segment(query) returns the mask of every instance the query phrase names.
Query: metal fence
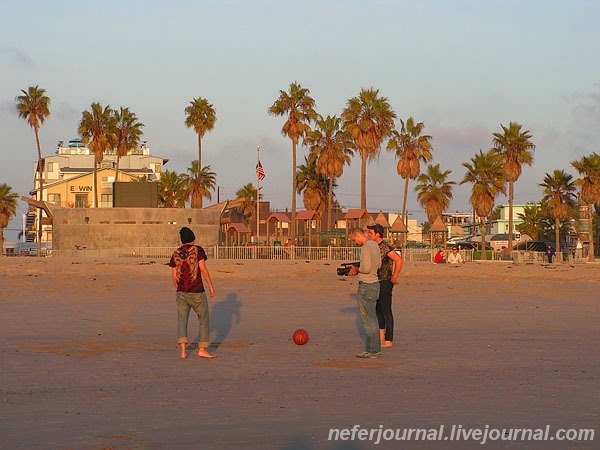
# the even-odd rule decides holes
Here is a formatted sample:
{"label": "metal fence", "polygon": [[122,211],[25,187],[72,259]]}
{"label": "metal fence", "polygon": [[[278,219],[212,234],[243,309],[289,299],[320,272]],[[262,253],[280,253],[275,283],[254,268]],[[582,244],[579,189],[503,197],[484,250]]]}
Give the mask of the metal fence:
{"label": "metal fence", "polygon": [[[204,248],[209,258],[214,259],[271,259],[294,260],[326,260],[355,261],[359,259],[360,253],[360,247],[330,247],[276,246],[212,246]],[[175,247],[133,247],[131,248],[103,249],[88,249],[84,248],[65,250],[52,250],[52,256],[74,258],[125,258],[148,259],[169,259],[173,253]]]}
{"label": "metal fence", "polygon": [[[238,260],[255,259],[278,260],[320,260],[343,261],[358,261],[360,256],[360,247],[338,247],[284,246],[212,246],[204,248],[209,258],[214,259],[233,259]],[[131,248],[101,249],[89,249],[83,248],[68,250],[52,250],[48,256],[72,258],[121,258],[144,259],[170,259],[175,247],[133,247]],[[520,263],[539,264],[547,262],[545,253],[529,251],[513,251],[509,259],[500,252],[488,251],[488,261],[511,261]],[[401,253],[404,260],[414,262],[431,262],[436,251],[428,248],[404,248]],[[461,250],[460,252],[465,262],[475,261],[474,257],[480,253],[472,250]]]}

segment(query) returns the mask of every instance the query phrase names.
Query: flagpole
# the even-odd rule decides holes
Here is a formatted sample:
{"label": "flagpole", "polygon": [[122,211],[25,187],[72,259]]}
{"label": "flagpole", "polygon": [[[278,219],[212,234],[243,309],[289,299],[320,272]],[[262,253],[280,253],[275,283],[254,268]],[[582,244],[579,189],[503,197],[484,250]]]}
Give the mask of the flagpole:
{"label": "flagpole", "polygon": [[[258,173],[258,171],[256,171],[257,179],[257,197],[256,201],[257,229],[257,245],[259,245],[259,239],[260,235],[259,230],[260,221],[259,214],[259,210],[260,188],[260,177]],[[257,146],[257,168],[260,163],[260,146],[261,145]]]}

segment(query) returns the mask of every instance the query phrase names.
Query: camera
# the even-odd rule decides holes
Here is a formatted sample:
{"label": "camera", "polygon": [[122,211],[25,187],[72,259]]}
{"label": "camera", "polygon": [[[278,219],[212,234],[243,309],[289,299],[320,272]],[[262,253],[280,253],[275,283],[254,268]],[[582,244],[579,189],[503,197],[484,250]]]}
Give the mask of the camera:
{"label": "camera", "polygon": [[337,268],[337,275],[340,276],[348,276],[353,265],[355,267],[360,267],[360,262],[351,262],[349,263],[342,263],[341,265],[342,267]]}

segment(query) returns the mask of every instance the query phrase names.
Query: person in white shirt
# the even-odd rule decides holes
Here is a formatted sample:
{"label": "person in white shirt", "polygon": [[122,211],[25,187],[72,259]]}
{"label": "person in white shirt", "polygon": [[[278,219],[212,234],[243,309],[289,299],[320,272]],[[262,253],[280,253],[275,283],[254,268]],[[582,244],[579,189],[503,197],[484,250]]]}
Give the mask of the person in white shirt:
{"label": "person in white shirt", "polygon": [[575,260],[577,261],[581,261],[582,257],[583,244],[580,238],[578,238],[577,241],[575,255]]}
{"label": "person in white shirt", "polygon": [[452,252],[448,255],[447,259],[447,263],[450,264],[460,264],[464,263],[464,261],[460,253],[459,252],[457,247],[452,247]]}

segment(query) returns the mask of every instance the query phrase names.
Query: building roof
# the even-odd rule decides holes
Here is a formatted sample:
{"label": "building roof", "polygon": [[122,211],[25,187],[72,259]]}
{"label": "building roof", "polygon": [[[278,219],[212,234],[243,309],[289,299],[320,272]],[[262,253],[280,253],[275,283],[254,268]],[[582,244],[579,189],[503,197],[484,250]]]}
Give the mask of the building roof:
{"label": "building roof", "polygon": [[[86,169],[77,169],[78,175],[73,176],[68,178],[63,178],[55,181],[49,182],[44,184],[44,190],[54,187],[61,184],[72,183],[77,180],[88,176],[93,173],[93,169],[88,170]],[[117,172],[122,173],[126,175],[130,175],[130,170],[123,170],[119,169],[118,171],[114,168],[99,168],[96,175],[100,175],[103,172],[111,172],[116,174]],[[39,190],[36,188],[30,192],[30,194]]]}
{"label": "building roof", "polygon": [[317,211],[313,210],[302,210],[304,211],[299,211],[296,215],[296,220],[319,220],[320,216]]}
{"label": "building roof", "polygon": [[291,219],[284,213],[279,212],[275,212],[270,214],[268,218],[266,220],[267,223],[271,223],[280,222],[291,223]]}
{"label": "building roof", "polygon": [[371,216],[370,215],[366,209],[349,209],[344,217],[346,219],[363,219]]}
{"label": "building roof", "polygon": [[246,224],[238,222],[230,223],[226,231],[228,233],[236,231],[240,233],[250,233],[250,231]]}
{"label": "building roof", "polygon": [[389,228],[390,226],[388,221],[385,216],[382,212],[380,212],[375,219],[374,223],[382,225],[385,228]]}
{"label": "building roof", "polygon": [[447,228],[445,224],[443,222],[440,216],[438,216],[434,221],[431,226],[429,230],[431,232],[447,232]]}
{"label": "building roof", "polygon": [[401,217],[399,215],[394,222],[391,227],[391,231],[393,232],[397,232],[406,233],[407,229]]}

